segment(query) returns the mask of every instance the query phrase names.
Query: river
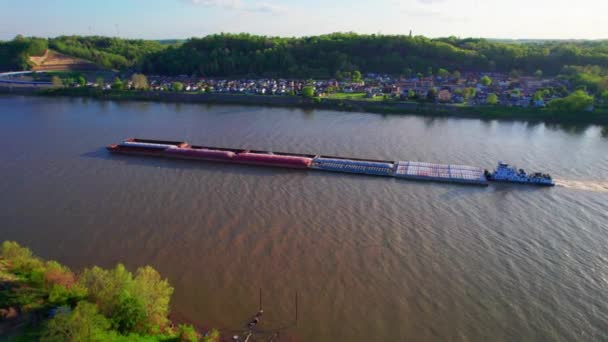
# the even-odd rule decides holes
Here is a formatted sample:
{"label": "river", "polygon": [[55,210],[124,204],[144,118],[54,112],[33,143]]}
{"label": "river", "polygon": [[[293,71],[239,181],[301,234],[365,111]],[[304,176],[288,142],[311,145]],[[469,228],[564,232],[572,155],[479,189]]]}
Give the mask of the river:
{"label": "river", "polygon": [[[77,270],[93,265],[109,267],[121,261],[131,269],[150,263],[176,287],[171,309],[176,317],[209,326],[238,331],[257,310],[261,287],[265,313],[261,327],[299,341],[439,341],[608,340],[608,129],[596,126],[564,126],[539,123],[438,118],[259,107],[190,105],[137,102],[105,102],[83,99],[0,96],[0,240],[12,239],[30,247],[42,257],[55,259]],[[528,169],[551,173],[559,184],[552,189],[498,184],[484,187],[418,182],[353,175],[110,155],[103,147],[127,137],[182,140],[197,144],[367,158],[465,164],[492,168],[498,160],[513,162]],[[295,316],[295,292],[298,296],[298,320]]]}

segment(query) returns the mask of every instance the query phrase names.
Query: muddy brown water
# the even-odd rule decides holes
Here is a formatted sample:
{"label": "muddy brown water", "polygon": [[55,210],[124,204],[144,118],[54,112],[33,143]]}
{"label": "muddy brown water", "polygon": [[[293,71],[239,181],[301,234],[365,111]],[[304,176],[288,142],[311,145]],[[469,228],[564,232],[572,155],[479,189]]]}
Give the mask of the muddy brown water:
{"label": "muddy brown water", "polygon": [[[257,311],[259,287],[263,289],[264,330],[281,329],[303,341],[515,341],[531,340],[586,341],[608,339],[608,129],[596,126],[564,126],[536,123],[431,118],[254,107],[101,102],[91,100],[0,96],[0,238],[20,241],[45,258],[54,258],[77,270],[94,264],[107,267],[123,261],[131,270],[148,263],[156,268],[176,287],[171,308],[177,316],[206,325],[238,330]],[[186,140],[197,144],[369,158],[466,164],[491,168],[499,159],[554,175],[560,185],[554,188],[495,185],[480,187],[416,182],[354,175],[109,155],[102,147],[127,137]],[[295,325],[294,292],[299,294],[298,321]]]}

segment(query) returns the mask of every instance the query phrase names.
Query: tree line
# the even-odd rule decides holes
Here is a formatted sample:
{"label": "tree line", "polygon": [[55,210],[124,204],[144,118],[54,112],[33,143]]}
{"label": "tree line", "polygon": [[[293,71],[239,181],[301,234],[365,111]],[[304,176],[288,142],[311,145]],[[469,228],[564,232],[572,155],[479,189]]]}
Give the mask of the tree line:
{"label": "tree line", "polygon": [[502,42],[471,38],[461,39],[455,37],[432,39],[421,36],[387,35],[366,35],[351,33],[335,33],[326,35],[297,38],[271,37],[242,34],[217,34],[199,38],[192,38],[183,43],[146,56],[141,65],[144,72],[173,75],[180,74],[228,77],[246,75],[327,78],[343,72],[358,70],[365,72],[408,75],[419,73],[423,75],[437,75],[441,69],[453,71],[496,71],[508,73],[557,75],[567,65],[593,65],[608,66],[608,41],[582,41],[578,42],[552,41],[528,43]]}
{"label": "tree line", "polygon": [[165,44],[159,41],[115,38],[95,36],[63,36],[47,39],[18,37],[8,42],[0,42],[0,70],[28,70],[27,56],[41,54],[48,47],[69,55],[90,60],[103,67],[122,70],[131,69],[146,73],[169,75],[185,74],[218,77],[259,76],[311,78],[328,78],[350,76],[355,71],[410,76],[416,75],[439,76],[463,71],[500,72],[516,75],[556,75],[564,72],[567,66],[608,68],[608,41],[557,41],[507,42],[473,38],[462,39],[454,37],[432,39],[420,36],[335,33],[324,35],[298,38],[292,37],[273,37],[245,34],[217,34]]}

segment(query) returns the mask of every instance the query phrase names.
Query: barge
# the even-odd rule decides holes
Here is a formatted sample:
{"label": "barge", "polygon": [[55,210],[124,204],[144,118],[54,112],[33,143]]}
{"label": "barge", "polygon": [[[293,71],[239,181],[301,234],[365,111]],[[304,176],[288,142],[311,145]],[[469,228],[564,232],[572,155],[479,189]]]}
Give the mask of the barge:
{"label": "barge", "polygon": [[[505,177],[501,177],[496,173],[491,173],[481,168],[472,166],[447,164],[440,164],[410,161],[396,161],[349,158],[309,154],[290,153],[191,145],[183,141],[170,141],[130,138],[120,143],[107,146],[108,152],[117,153],[217,162],[298,169],[305,169],[389,177],[403,179],[433,181],[487,186],[489,181],[510,181]],[[549,175],[536,176],[533,181],[519,183],[537,184],[544,183],[536,179],[551,180]]]}

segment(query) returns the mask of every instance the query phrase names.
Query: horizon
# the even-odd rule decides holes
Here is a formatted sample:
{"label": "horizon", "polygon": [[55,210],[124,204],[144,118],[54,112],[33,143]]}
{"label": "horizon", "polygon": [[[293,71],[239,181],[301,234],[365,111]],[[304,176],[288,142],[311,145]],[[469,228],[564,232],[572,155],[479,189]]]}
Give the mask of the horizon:
{"label": "horizon", "polygon": [[[309,35],[294,36],[284,35],[276,35],[256,34],[248,32],[211,32],[203,35],[184,37],[150,38],[127,37],[125,36],[89,34],[78,34],[78,33],[53,36],[46,36],[26,35],[18,32],[14,37],[0,38],[0,41],[9,41],[13,40],[18,36],[47,39],[51,39],[63,36],[98,37],[104,37],[130,40],[165,41],[186,41],[190,39],[201,38],[208,36],[226,34],[248,34],[254,36],[263,36],[271,38],[301,38],[325,36],[335,34],[345,34],[368,35],[375,34],[381,36],[407,36],[410,34],[400,33],[367,33],[348,31],[338,31]],[[413,37],[422,37],[430,39],[444,39],[454,37],[459,40],[472,39],[481,39],[489,41],[522,43],[545,42],[597,42],[608,41],[608,38],[503,38],[476,36],[439,36],[433,37],[422,34],[412,34]]]}
{"label": "horizon", "polygon": [[[515,0],[507,4],[494,0],[482,2],[478,0],[381,0],[375,2],[338,0],[329,4],[319,0],[312,0],[305,6],[293,0],[278,1],[274,0],[133,0],[82,3],[74,0],[59,0],[51,5],[33,0],[26,0],[5,5],[0,18],[5,25],[0,31],[0,40],[9,40],[20,34],[25,36],[52,37],[64,35],[101,36],[153,40],[185,39],[217,33],[248,33],[256,35],[287,37],[317,36],[334,32],[354,32],[361,34],[408,35],[411,29],[414,35],[432,38],[454,37],[470,37],[496,40],[608,40],[608,30],[603,23],[603,10],[608,10],[608,3],[591,0],[581,0],[575,8],[564,1],[539,0],[532,3],[521,0]],[[585,8],[595,8],[591,14]]]}

